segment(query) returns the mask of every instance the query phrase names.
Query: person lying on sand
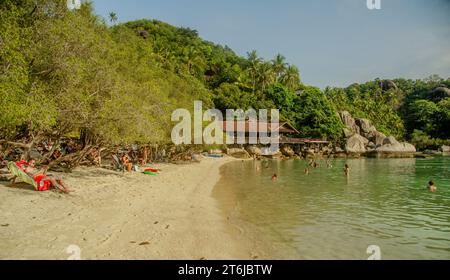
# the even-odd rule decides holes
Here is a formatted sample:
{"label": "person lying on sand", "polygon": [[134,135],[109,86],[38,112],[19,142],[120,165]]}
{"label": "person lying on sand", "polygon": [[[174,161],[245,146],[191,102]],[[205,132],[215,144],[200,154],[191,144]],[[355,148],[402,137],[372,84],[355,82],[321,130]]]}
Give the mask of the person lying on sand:
{"label": "person lying on sand", "polygon": [[427,188],[429,192],[433,192],[433,193],[437,192],[437,188],[434,182],[435,181],[430,181],[428,186]]}
{"label": "person lying on sand", "polygon": [[[38,176],[39,178],[39,182],[43,181],[45,184],[45,181],[49,182],[51,186],[48,186],[48,189],[46,188],[42,190],[47,190],[51,187],[53,187],[64,193],[70,193],[71,191],[68,187],[63,181],[61,177],[56,177],[52,175],[47,175],[48,167],[43,167],[45,168],[39,169],[35,168],[35,164],[36,162],[35,160],[31,160],[26,164],[22,165],[24,172],[26,173],[34,179],[37,180]],[[16,183],[15,182],[15,179],[14,178],[12,184]]]}

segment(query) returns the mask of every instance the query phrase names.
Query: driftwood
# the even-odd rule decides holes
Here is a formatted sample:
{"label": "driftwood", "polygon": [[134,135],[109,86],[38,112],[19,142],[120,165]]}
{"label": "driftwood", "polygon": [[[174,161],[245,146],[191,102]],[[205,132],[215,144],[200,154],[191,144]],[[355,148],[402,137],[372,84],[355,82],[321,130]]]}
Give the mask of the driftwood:
{"label": "driftwood", "polygon": [[49,169],[51,169],[58,165],[59,165],[63,162],[67,164],[67,168],[70,170],[78,166],[79,166],[80,162],[91,152],[92,146],[88,145],[90,146],[87,146],[82,150],[78,152],[71,154],[63,156],[49,163]]}

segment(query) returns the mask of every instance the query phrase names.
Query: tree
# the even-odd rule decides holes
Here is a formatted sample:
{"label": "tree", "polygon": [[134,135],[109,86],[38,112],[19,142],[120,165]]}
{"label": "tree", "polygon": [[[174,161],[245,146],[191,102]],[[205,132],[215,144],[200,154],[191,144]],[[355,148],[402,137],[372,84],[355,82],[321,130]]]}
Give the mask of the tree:
{"label": "tree", "polygon": [[273,69],[271,64],[267,62],[260,64],[257,70],[258,71],[257,76],[257,82],[261,90],[263,91],[276,82],[276,73],[274,73]]}
{"label": "tree", "polygon": [[408,119],[407,117],[408,126],[415,129],[420,130],[432,136],[436,134],[439,128],[440,122],[442,121],[440,111],[437,105],[431,101],[425,100],[417,100],[410,105]]}
{"label": "tree", "polygon": [[326,138],[335,141],[339,141],[342,137],[342,133],[343,125],[335,109],[330,101],[326,97],[320,89],[313,87],[307,87],[295,101],[296,121],[296,126],[304,137],[315,137]]}
{"label": "tree", "polygon": [[275,74],[277,82],[280,79],[286,70],[288,66],[287,62],[286,64],[286,59],[283,55],[279,54],[277,54],[275,58],[272,61],[273,70]]}
{"label": "tree", "polygon": [[248,69],[249,70],[247,70],[251,79],[253,93],[254,92],[256,91],[256,86],[259,72],[260,68],[261,59],[258,55],[256,50],[250,51],[252,52],[247,53]]}
{"label": "tree", "polygon": [[280,82],[291,90],[298,90],[298,87],[299,89],[301,83],[300,78],[299,71],[297,67],[293,65],[288,66],[288,67],[283,75],[280,79]]}
{"label": "tree", "polygon": [[114,12],[110,12],[109,15],[109,19],[112,24],[114,24],[118,21],[118,17],[116,13]]}

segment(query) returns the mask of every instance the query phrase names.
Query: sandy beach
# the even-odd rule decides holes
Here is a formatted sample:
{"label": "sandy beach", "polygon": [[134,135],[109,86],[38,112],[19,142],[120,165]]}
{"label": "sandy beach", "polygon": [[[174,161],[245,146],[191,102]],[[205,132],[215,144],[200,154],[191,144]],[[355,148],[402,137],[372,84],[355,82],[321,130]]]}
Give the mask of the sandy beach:
{"label": "sandy beach", "polygon": [[71,255],[66,250],[70,245],[79,246],[81,259],[224,259],[253,259],[262,257],[262,253],[253,248],[247,237],[234,230],[218,206],[218,202],[212,195],[214,187],[220,178],[220,166],[235,160],[230,158],[221,159],[204,159],[201,163],[182,165],[154,165],[163,170],[159,176],[150,176],[140,173],[124,174],[103,169],[87,168],[79,168],[70,174],[61,174],[75,192],[69,195],[65,195],[54,192],[36,192],[30,186],[20,185],[15,188],[8,188],[5,182],[0,182],[0,259],[68,259]]}

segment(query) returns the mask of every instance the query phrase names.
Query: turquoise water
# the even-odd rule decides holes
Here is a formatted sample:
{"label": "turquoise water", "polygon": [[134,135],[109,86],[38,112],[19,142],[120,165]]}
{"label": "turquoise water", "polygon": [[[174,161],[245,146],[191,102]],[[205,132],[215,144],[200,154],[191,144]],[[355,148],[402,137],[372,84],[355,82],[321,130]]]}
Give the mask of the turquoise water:
{"label": "turquoise water", "polygon": [[[369,245],[377,245],[380,249],[382,259],[450,259],[450,157],[438,157],[430,159],[374,159],[334,160],[332,168],[327,168],[325,161],[319,161],[320,167],[312,170],[308,176],[304,171],[307,165],[306,161],[272,161],[267,163],[257,162],[235,162],[224,167],[222,171],[224,176],[221,182],[216,186],[215,193],[221,203],[223,211],[246,234],[255,234],[273,249],[272,257],[286,259],[366,259],[371,255],[366,252]],[[438,188],[438,193],[430,193],[425,189],[430,178],[434,180]],[[343,168],[347,162],[352,169],[349,178],[344,175]],[[270,178],[275,172],[279,175],[278,181],[274,182]]]}

